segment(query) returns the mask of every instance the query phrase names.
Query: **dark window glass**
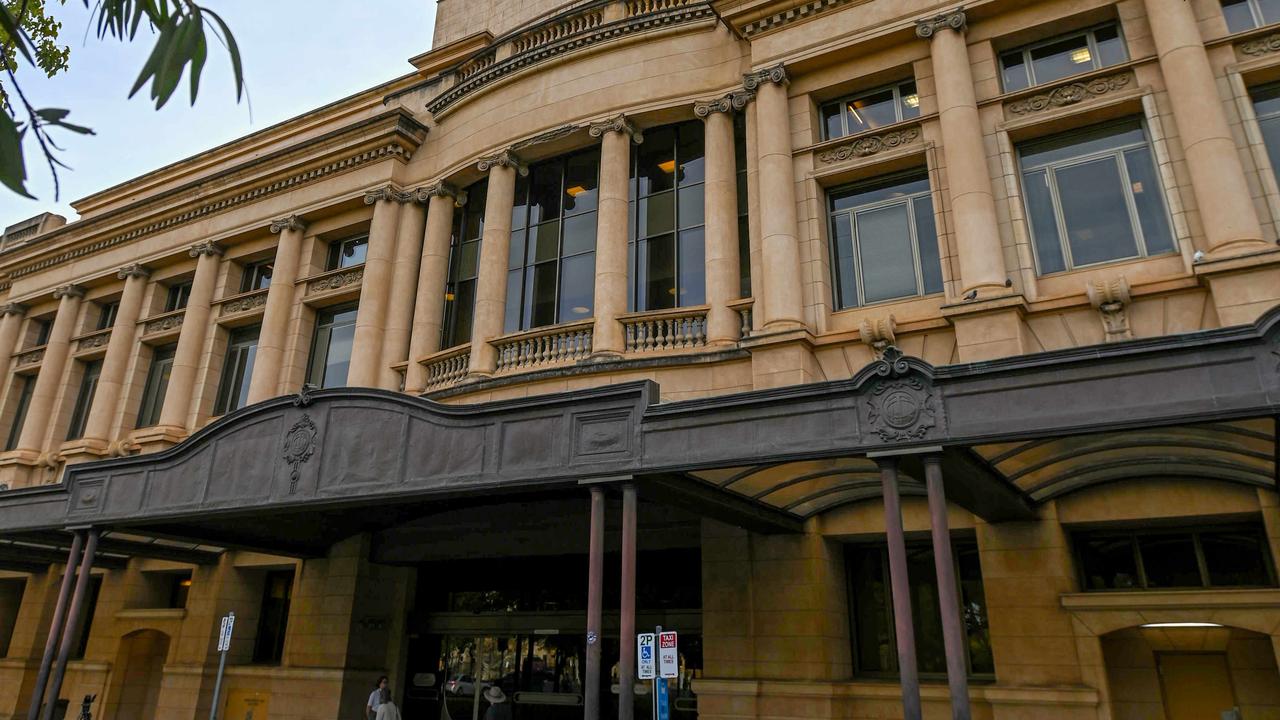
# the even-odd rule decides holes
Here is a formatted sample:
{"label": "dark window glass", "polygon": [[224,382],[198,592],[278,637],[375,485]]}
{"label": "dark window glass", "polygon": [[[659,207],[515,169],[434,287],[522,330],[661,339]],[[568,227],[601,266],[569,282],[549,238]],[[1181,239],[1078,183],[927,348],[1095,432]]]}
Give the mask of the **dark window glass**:
{"label": "dark window glass", "polygon": [[1255,110],[1273,172],[1280,181],[1280,82],[1260,87],[1251,90]]}
{"label": "dark window glass", "polygon": [[751,271],[752,273],[750,239],[746,133],[745,114],[739,113],[734,116],[735,161],[737,170],[736,177],[740,278],[740,298],[752,297]]}
{"label": "dark window glass", "polygon": [[[450,253],[448,281],[444,301],[445,306],[441,348],[449,348],[471,342],[471,337],[479,257],[483,227],[483,220],[488,182],[483,180],[468,187],[466,205],[455,209]],[[527,182],[519,177],[517,184],[517,204],[522,220],[527,217]],[[517,267],[523,251],[512,255]]]}
{"label": "dark window glass", "polygon": [[318,314],[309,367],[307,382],[322,388],[340,387],[346,385],[354,339],[357,310],[356,306],[343,306],[338,308],[324,310]]}
{"label": "dark window glass", "polygon": [[1000,54],[1001,75],[1004,91],[1011,92],[1128,61],[1127,51],[1117,23],[1110,23],[1084,31],[1058,37]]}
{"label": "dark window glass", "polygon": [[167,601],[167,607],[173,609],[180,609],[186,607],[190,589],[192,582],[192,576],[190,572],[170,574],[167,578],[169,589]]}
{"label": "dark window glass", "polygon": [[38,318],[31,321],[34,329],[34,338],[33,347],[43,346],[48,342],[52,327],[52,321],[48,319]]}
{"label": "dark window glass", "polygon": [[243,270],[241,282],[240,293],[269,288],[273,271],[273,261],[263,261],[245,265]]}
{"label": "dark window glass", "polygon": [[1091,531],[1074,534],[1074,545],[1084,590],[1116,590],[1275,586],[1275,580],[1265,534],[1259,525],[1244,524],[1227,528],[1155,529],[1131,531]]}
{"label": "dark window glass", "polygon": [[70,655],[72,659],[84,659],[91,632],[103,580],[103,577],[91,577],[85,598],[85,610],[84,620],[81,626],[80,633]]}
{"label": "dark window glass", "polygon": [[1211,586],[1217,587],[1270,585],[1265,538],[1255,532],[1218,531],[1199,533],[1199,540]]}
{"label": "dark window glass", "polygon": [[[846,553],[854,634],[854,654],[857,672],[867,674],[892,675],[898,673],[897,654],[887,552],[886,546],[848,546]],[[927,543],[909,543],[908,548],[908,571],[918,667],[923,674],[945,674],[945,655],[941,637],[941,619],[932,547]],[[962,618],[968,640],[968,664],[970,674],[993,674],[994,667],[990,646],[986,604],[976,544],[971,541],[953,541],[953,549]]]}
{"label": "dark window glass", "polygon": [[630,308],[641,311],[700,305],[705,303],[704,224],[704,126],[696,121],[656,129],[646,133],[645,142],[637,148],[633,170],[633,189],[636,195],[631,222],[632,238],[628,262],[631,278]]}
{"label": "dark window glass", "polygon": [[20,577],[0,579],[0,658],[7,657],[25,591],[26,579]]}
{"label": "dark window glass", "polygon": [[79,389],[76,398],[66,439],[70,440],[82,437],[85,429],[100,375],[102,363],[100,360],[85,363]]}
{"label": "dark window glass", "polygon": [[149,427],[159,423],[177,345],[169,345],[153,350],[152,361],[144,386],[142,402],[138,416],[137,427]]}
{"label": "dark window glass", "polygon": [[1265,25],[1280,22],[1280,0],[1222,0],[1222,10],[1229,29],[1231,33],[1241,32]]}
{"label": "dark window glass", "polygon": [[191,290],[191,282],[182,282],[168,287],[164,308],[164,312],[171,312],[183,309],[187,306]]}
{"label": "dark window glass", "polygon": [[214,414],[222,415],[240,408],[246,404],[251,380],[260,330],[258,326],[235,329],[231,334],[223,367]]}
{"label": "dark window glass", "polygon": [[364,263],[366,259],[368,240],[368,236],[359,236],[336,241],[330,243],[326,269],[331,270],[355,266]]}
{"label": "dark window glass", "polygon": [[1082,538],[1076,545],[1086,590],[1123,589],[1132,589],[1141,585],[1133,539],[1128,535],[1122,536]]}
{"label": "dark window glass", "polygon": [[1153,589],[1202,586],[1202,580],[1196,557],[1194,541],[1190,534],[1168,535],[1140,536],[1138,542],[1146,578],[1147,587]]}
{"label": "dark window glass", "polygon": [[18,399],[14,411],[13,420],[11,424],[4,449],[6,451],[16,449],[30,402],[34,386],[34,378],[29,376],[17,376],[15,389]]}
{"label": "dark window glass", "polygon": [[98,321],[95,328],[97,330],[104,330],[113,327],[119,310],[119,302],[111,302],[102,305],[100,309]]}
{"label": "dark window glass", "polygon": [[880,88],[824,104],[821,109],[823,119],[824,139],[831,139],[876,129],[919,116],[919,98],[914,80],[892,86]]}
{"label": "dark window glass", "polygon": [[277,664],[282,660],[288,621],[294,575],[294,570],[269,571],[265,576],[263,597],[259,618],[253,656],[254,663]]}

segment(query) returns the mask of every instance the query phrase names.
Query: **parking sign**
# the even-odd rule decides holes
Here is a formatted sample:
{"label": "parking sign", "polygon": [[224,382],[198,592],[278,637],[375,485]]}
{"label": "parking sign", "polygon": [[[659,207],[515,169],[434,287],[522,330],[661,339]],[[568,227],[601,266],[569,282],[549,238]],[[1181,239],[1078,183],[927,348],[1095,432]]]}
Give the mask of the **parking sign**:
{"label": "parking sign", "polygon": [[637,638],[637,668],[639,680],[650,680],[656,678],[656,659],[655,655],[656,637],[654,633],[638,633]]}
{"label": "parking sign", "polygon": [[658,634],[658,672],[660,678],[677,678],[679,673],[677,632],[673,631],[666,631]]}

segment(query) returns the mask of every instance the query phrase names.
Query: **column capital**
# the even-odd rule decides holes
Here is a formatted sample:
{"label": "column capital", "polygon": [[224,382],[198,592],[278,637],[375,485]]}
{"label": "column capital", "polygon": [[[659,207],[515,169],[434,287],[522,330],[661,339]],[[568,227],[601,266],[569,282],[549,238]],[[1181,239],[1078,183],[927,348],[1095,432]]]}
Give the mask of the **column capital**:
{"label": "column capital", "polygon": [[643,143],[643,134],[625,115],[621,113],[614,117],[589,124],[588,131],[591,137],[601,137],[609,132],[615,132],[630,136],[631,140],[638,144]]}
{"label": "column capital", "polygon": [[966,28],[966,15],[962,6],[950,11],[941,13],[933,17],[916,21],[916,36],[922,39],[929,39],[939,30],[949,28],[958,32],[963,32]]}
{"label": "column capital", "polygon": [[389,201],[406,202],[411,199],[411,195],[390,185],[372,190],[366,191],[364,195],[364,203],[367,205],[373,205],[380,201]]}
{"label": "column capital", "polygon": [[513,169],[522,176],[527,176],[529,171],[527,166],[511,149],[506,149],[489,156],[483,157],[477,162],[477,169],[481,172],[487,172],[494,167],[508,167]]}
{"label": "column capital", "polygon": [[54,289],[52,294],[54,299],[60,300],[65,297],[83,298],[86,292],[84,287],[76,284],[67,284]]}
{"label": "column capital", "polygon": [[304,231],[307,225],[305,221],[298,215],[291,215],[274,220],[270,223],[269,230],[272,234],[278,234],[286,230],[295,231]]}
{"label": "column capital", "polygon": [[139,263],[135,263],[122,267],[117,272],[117,277],[123,280],[127,280],[132,277],[136,277],[144,279],[149,278],[151,273],[148,269]]}
{"label": "column capital", "polygon": [[16,315],[21,316],[25,315],[29,308],[21,303],[11,302],[0,306],[0,316]]}
{"label": "column capital", "polygon": [[746,91],[753,92],[762,85],[766,83],[772,83],[780,85],[788,84],[789,78],[783,63],[779,64],[743,75],[743,86]]}
{"label": "column capital", "polygon": [[456,205],[464,207],[468,198],[467,192],[459,189],[452,184],[444,180],[440,180],[435,183],[417,189],[413,192],[418,202],[427,203],[432,197],[448,197],[453,199]]}
{"label": "column capital", "polygon": [[217,256],[221,256],[224,251],[222,247],[213,241],[207,241],[195,244],[190,247],[189,252],[190,257],[197,258],[204,255]]}
{"label": "column capital", "polygon": [[728,93],[723,96],[707,101],[698,101],[694,103],[694,115],[704,119],[715,113],[726,113],[739,112],[745,109],[756,93],[752,90],[747,90],[746,88]]}

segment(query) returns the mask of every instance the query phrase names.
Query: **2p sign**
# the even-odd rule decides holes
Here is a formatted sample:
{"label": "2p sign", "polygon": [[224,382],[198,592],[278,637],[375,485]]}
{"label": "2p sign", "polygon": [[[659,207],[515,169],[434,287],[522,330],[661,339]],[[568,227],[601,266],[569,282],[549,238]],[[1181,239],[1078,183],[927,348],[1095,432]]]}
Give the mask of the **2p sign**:
{"label": "2p sign", "polygon": [[677,633],[673,631],[667,631],[658,634],[657,640],[658,648],[658,675],[662,678],[675,678],[679,676],[678,645]]}
{"label": "2p sign", "polygon": [[637,638],[637,668],[639,680],[653,680],[656,676],[656,635],[652,633],[638,633]]}

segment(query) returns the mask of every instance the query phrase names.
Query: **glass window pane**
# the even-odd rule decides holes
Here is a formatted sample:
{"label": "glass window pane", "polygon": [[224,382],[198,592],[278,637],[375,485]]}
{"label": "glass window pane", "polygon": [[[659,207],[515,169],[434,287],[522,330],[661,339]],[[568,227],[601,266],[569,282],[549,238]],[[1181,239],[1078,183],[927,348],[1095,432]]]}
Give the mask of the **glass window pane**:
{"label": "glass window pane", "polygon": [[677,159],[679,163],[679,173],[677,180],[680,185],[690,184],[702,182],[705,178],[704,159],[704,138],[705,134],[704,123],[695,121],[683,123],[678,126],[678,134],[679,144],[677,148]]}
{"label": "glass window pane", "polygon": [[1081,571],[1085,590],[1132,589],[1140,587],[1140,579],[1137,568],[1132,538],[1128,535],[1108,537],[1080,537],[1075,544],[1081,567]]}
{"label": "glass window pane", "polygon": [[527,281],[531,281],[532,293],[529,328],[539,327],[556,323],[556,285],[558,264],[550,261],[528,269]]}
{"label": "glass window pane", "polygon": [[598,196],[598,172],[599,150],[590,151],[569,157],[566,164],[564,214],[569,215],[592,211],[597,208]]}
{"label": "glass window pane", "polygon": [[511,233],[509,247],[508,270],[523,267],[525,255],[525,239],[527,232],[526,230],[516,230]]}
{"label": "glass window pane", "polygon": [[1033,237],[1040,274],[1047,274],[1066,270],[1065,256],[1063,252],[1053,203],[1049,177],[1047,170],[1038,170],[1023,174],[1023,189],[1026,197],[1027,211]]}
{"label": "glass window pane", "polygon": [[1023,89],[1030,86],[1030,84],[1022,50],[1001,55],[1000,60],[1002,71],[1002,78],[1004,90],[1010,92]]}
{"label": "glass window pane", "polygon": [[528,212],[528,177],[517,174],[514,195],[513,207],[511,221],[511,228],[514,230],[526,227]]}
{"label": "glass window pane", "polygon": [[1089,48],[1086,36],[1080,35],[1029,50],[1035,84],[1042,84],[1090,70],[1095,67],[1093,55]]}
{"label": "glass window pane", "polygon": [[595,259],[594,252],[567,258],[562,261],[559,309],[559,322],[568,322],[585,319],[591,317],[593,310],[594,280]]}
{"label": "glass window pane", "polygon": [[675,307],[675,237],[671,233],[640,242],[641,261],[644,265],[644,278],[643,307],[638,310],[655,310]]}
{"label": "glass window pane", "polygon": [[588,251],[594,250],[596,238],[597,215],[593,213],[572,217],[564,220],[564,234],[562,248],[562,256],[569,256]]}
{"label": "glass window pane", "polygon": [[918,117],[920,113],[919,107],[920,103],[918,94],[915,82],[908,82],[899,86],[900,110],[900,115],[902,119],[908,119]]}
{"label": "glass window pane", "polygon": [[926,294],[943,292],[943,283],[938,240],[931,197],[926,195],[912,200],[921,277],[923,281],[922,292]]}
{"label": "glass window pane", "polygon": [[683,231],[679,235],[679,296],[677,304],[682,307],[701,305],[705,303],[705,268],[704,231],[701,227]]}
{"label": "glass window pane", "polygon": [[1280,83],[1251,89],[1251,95],[1255,105],[1255,112],[1259,118],[1280,114]]}
{"label": "glass window pane", "polygon": [[1222,0],[1222,11],[1228,27],[1231,33],[1237,33],[1254,28],[1256,24],[1247,0]]}
{"label": "glass window pane", "polygon": [[683,187],[679,190],[678,205],[678,220],[680,229],[704,224],[704,210],[705,186],[700,184],[690,187]]}
{"label": "glass window pane", "polygon": [[741,215],[738,220],[739,259],[740,273],[740,298],[752,297],[750,240],[749,229],[749,218],[745,215]]}
{"label": "glass window pane", "polygon": [[868,303],[917,294],[917,285],[906,203],[857,213],[855,223],[864,298]]}
{"label": "glass window pane", "polygon": [[1073,264],[1077,267],[1090,264],[1136,256],[1138,252],[1129,211],[1123,195],[1125,191],[1115,157],[1107,157],[1054,170],[1058,196]]}
{"label": "glass window pane", "polygon": [[1211,586],[1264,586],[1272,584],[1268,571],[1267,555],[1262,536],[1256,532],[1202,532],[1199,537]]}
{"label": "glass window pane", "polygon": [[541,224],[532,229],[528,252],[529,256],[526,262],[530,264],[557,259],[559,252],[559,239],[560,225],[559,220]]}
{"label": "glass window pane", "polygon": [[666,192],[661,194],[639,200],[638,220],[639,224],[638,231],[639,237],[644,237],[671,232],[675,227],[675,196],[673,192]]}
{"label": "glass window pane", "polygon": [[856,667],[859,672],[888,672],[896,668],[895,655],[895,634],[890,624],[887,608],[889,604],[889,590],[882,564],[883,549],[877,547],[851,547],[847,550],[850,561],[850,585],[853,596],[854,631]]}
{"label": "glass window pane", "polygon": [[855,261],[854,257],[852,228],[850,216],[843,213],[832,217],[832,234],[835,258],[836,260],[834,269],[836,285],[835,301],[837,308],[842,309],[858,305]]}
{"label": "glass window pane", "polygon": [[560,216],[562,168],[559,162],[537,165],[531,172],[529,178],[529,223],[532,224]]}
{"label": "glass window pane", "polygon": [[645,142],[636,147],[638,192],[640,197],[664,190],[673,189],[675,182],[676,161],[674,156],[675,140],[675,132],[673,127],[668,126],[645,132]]}
{"label": "glass window pane", "polygon": [[1273,172],[1280,181],[1280,116],[1260,120],[1260,126],[1269,159],[1271,163]]}
{"label": "glass window pane", "polygon": [[1147,254],[1171,252],[1175,249],[1160,183],[1156,173],[1149,148],[1143,147],[1126,151],[1125,158],[1130,184],[1130,188],[1138,215]]}
{"label": "glass window pane", "polygon": [[919,671],[927,673],[945,673],[946,669],[938,591],[932,548],[928,546],[907,546],[907,563],[913,626],[915,630],[915,639],[918,667]]}
{"label": "glass window pane", "polygon": [[1082,156],[1130,145],[1134,145],[1146,142],[1146,136],[1140,121],[1136,119],[1093,128],[1087,131],[1057,136],[1048,139],[1019,146],[1019,151],[1025,168]]}
{"label": "glass window pane", "polygon": [[1094,39],[1098,54],[1097,62],[1099,67],[1105,67],[1128,61],[1127,50],[1116,25],[1109,25],[1094,30]]}
{"label": "glass window pane", "polygon": [[976,673],[994,674],[994,660],[990,642],[988,614],[977,546],[955,544],[954,551],[958,567],[961,590],[961,598],[962,616],[968,640],[969,659],[971,672]]}
{"label": "glass window pane", "polygon": [[523,265],[508,271],[504,320],[504,333],[511,333],[522,329],[522,323],[523,317],[521,312],[523,295],[522,294],[522,279],[524,275]]}
{"label": "glass window pane", "polygon": [[880,127],[897,122],[897,113],[894,102],[893,92],[890,88],[882,91],[856,98],[845,103],[846,116],[850,134]]}
{"label": "glass window pane", "polygon": [[467,202],[460,213],[462,217],[462,240],[479,240],[483,234],[484,215],[487,198],[487,180],[483,180],[468,186],[467,191]]}
{"label": "glass window pane", "polygon": [[1257,0],[1257,5],[1262,17],[1263,24],[1271,24],[1280,22],[1280,0]]}
{"label": "glass window pane", "polygon": [[450,304],[450,332],[446,346],[451,347],[470,342],[471,338],[475,295],[476,280],[468,280],[457,284],[454,291],[454,297]]}
{"label": "glass window pane", "polygon": [[874,204],[884,200],[892,199],[929,191],[928,177],[923,176],[909,179],[893,178],[886,181],[859,185],[851,189],[839,191],[831,195],[832,211],[836,211]]}
{"label": "glass window pane", "polygon": [[480,245],[479,241],[464,242],[458,249],[459,251],[458,256],[459,262],[457,276],[458,280],[476,277],[478,270],[478,260]]}
{"label": "glass window pane", "polygon": [[1188,587],[1201,587],[1202,582],[1192,537],[1188,534],[1141,537],[1138,538],[1148,589]]}
{"label": "glass window pane", "polygon": [[822,120],[824,131],[824,137],[827,139],[833,139],[844,135],[841,111],[842,107],[842,103],[832,103],[822,107]]}
{"label": "glass window pane", "polygon": [[351,267],[365,262],[367,251],[367,238],[357,238],[338,242],[336,246],[336,256],[331,264],[331,269]]}

